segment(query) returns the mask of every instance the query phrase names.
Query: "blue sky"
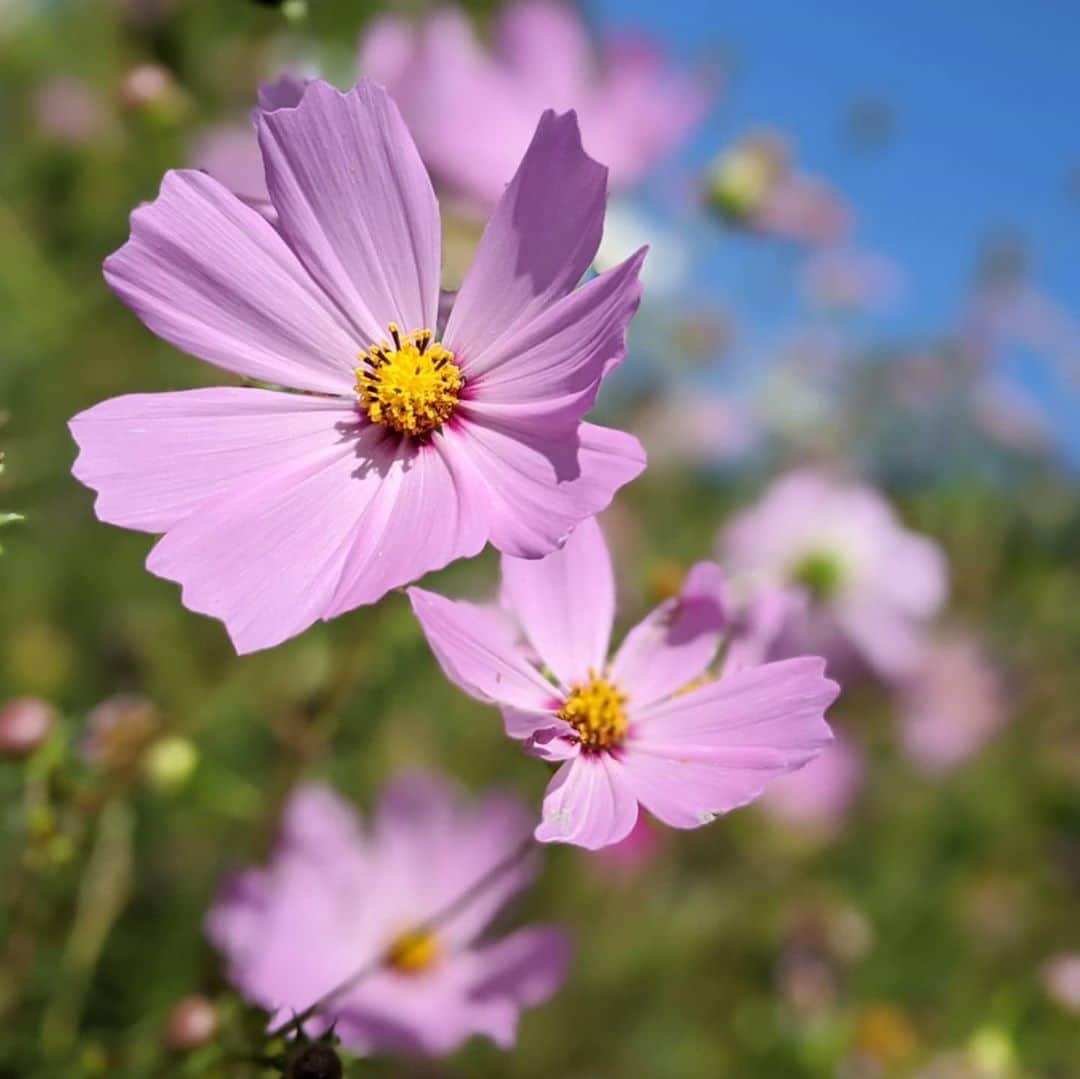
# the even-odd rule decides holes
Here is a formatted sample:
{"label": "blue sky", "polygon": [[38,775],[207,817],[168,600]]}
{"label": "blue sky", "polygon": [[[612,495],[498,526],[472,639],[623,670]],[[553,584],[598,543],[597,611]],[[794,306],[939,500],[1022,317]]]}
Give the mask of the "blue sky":
{"label": "blue sky", "polygon": [[[765,0],[742,4],[695,0],[589,0],[589,14],[601,25],[639,25],[663,40],[687,63],[717,45],[737,56],[737,72],[715,116],[687,153],[697,159],[749,127],[774,126],[789,134],[806,169],[827,176],[847,194],[858,212],[858,246],[891,255],[908,277],[903,301],[889,320],[892,330],[918,333],[946,326],[959,308],[980,240],[993,230],[1018,230],[1030,243],[1036,283],[1076,316],[1080,316],[1080,199],[1067,196],[1067,177],[1080,163],[1080,5],[1063,0],[1023,3],[1018,0],[909,0],[904,5],[835,0],[796,4]],[[895,115],[895,133],[885,148],[872,152],[855,152],[841,137],[842,119],[853,100],[868,97],[887,100]],[[1029,387],[1045,390],[1045,373],[1021,356],[1013,364]],[[1058,419],[1068,423],[1078,404],[1074,398],[1068,411],[1057,401]],[[720,257],[717,286],[727,285]]]}

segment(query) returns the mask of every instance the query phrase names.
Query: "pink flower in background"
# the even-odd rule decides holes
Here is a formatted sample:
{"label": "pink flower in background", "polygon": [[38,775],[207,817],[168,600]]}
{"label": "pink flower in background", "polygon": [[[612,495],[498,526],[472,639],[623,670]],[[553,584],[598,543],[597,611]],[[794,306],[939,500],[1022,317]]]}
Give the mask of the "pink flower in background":
{"label": "pink flower in background", "polygon": [[646,816],[639,814],[631,831],[621,840],[600,850],[589,856],[588,866],[596,875],[607,879],[612,877],[624,880],[635,878],[654,861],[662,844],[661,835]]}
{"label": "pink flower in background", "polygon": [[1007,718],[1006,703],[1000,674],[975,640],[967,636],[957,635],[937,641],[928,651],[923,665],[913,677],[901,700],[902,738],[905,749],[914,762],[926,771],[939,772],[951,769],[977,752],[1004,724]]}
{"label": "pink flower in background", "polygon": [[1059,954],[1046,961],[1041,968],[1042,981],[1046,992],[1059,1006],[1073,1014],[1080,1015],[1080,952]]}
{"label": "pink flower in background", "polygon": [[841,826],[855,803],[861,784],[863,773],[862,754],[850,741],[838,737],[813,760],[796,772],[779,778],[765,793],[759,803],[763,810],[792,824],[817,828],[830,832]]}
{"label": "pink flower in background", "polygon": [[285,808],[278,841],[268,865],[239,873],[221,892],[205,923],[209,937],[226,958],[228,979],[245,997],[272,1012],[275,1025],[302,1011],[371,963],[373,972],[327,1006],[306,1028],[310,1034],[333,1024],[344,1044],[355,1052],[398,1051],[436,1055],[450,1052],[474,1035],[483,1035],[505,1049],[513,1045],[520,1011],[549,999],[566,977],[570,942],[561,930],[546,925],[520,929],[491,942],[483,939],[494,917],[534,878],[538,865],[533,857],[516,863],[494,877],[491,884],[435,927],[428,926],[513,853],[528,836],[528,815],[516,801],[495,796],[467,805],[451,787],[432,776],[413,775],[397,779],[384,793],[370,828],[364,829],[353,809],[325,787],[307,786],[295,791]]}
{"label": "pink flower in background", "polygon": [[807,616],[792,631],[779,650],[850,648],[880,676],[894,678],[912,674],[924,657],[929,623],[945,601],[948,569],[940,549],[933,542],[902,527],[886,499],[873,488],[840,482],[813,471],[798,471],[778,478],[757,505],[739,515],[722,533],[719,547],[734,576],[749,590],[797,587],[807,599]]}
{"label": "pink flower in background", "polygon": [[398,100],[426,163],[448,189],[481,206],[493,204],[500,196],[530,138],[537,117],[547,108],[577,110],[587,151],[610,167],[612,187],[628,187],[677,147],[704,114],[707,102],[704,84],[671,67],[652,42],[643,38],[610,38],[596,55],[579,13],[571,5],[548,0],[524,0],[507,7],[494,17],[491,48],[483,47],[466,13],[450,6],[437,11],[417,25],[391,15],[377,20],[361,44],[360,71],[386,85]]}
{"label": "pink flower in background", "polygon": [[24,697],[10,700],[0,706],[0,756],[15,758],[27,756],[45,744],[57,726],[59,717],[53,705],[44,699],[32,697]]}
{"label": "pink flower in background", "polygon": [[32,117],[37,133],[54,142],[78,146],[87,144],[101,137],[109,128],[110,118],[99,93],[83,80],[69,76],[56,76],[45,81],[34,91],[31,101]]}
{"label": "pink flower in background", "polygon": [[902,289],[902,275],[900,269],[892,260],[880,255],[851,251],[826,251],[813,256],[802,270],[802,289],[812,306],[839,311],[863,311],[884,309],[895,303]]}
{"label": "pink flower in background", "polygon": [[624,358],[626,327],[639,302],[638,274],[644,251],[575,290],[597,248],[603,219],[607,172],[583,153],[574,115],[544,114],[521,166],[495,210],[440,340],[435,338],[440,262],[440,213],[427,175],[394,103],[366,80],[346,95],[313,80],[297,106],[258,112],[258,125],[277,228],[211,178],[193,170],[167,173],[158,199],[133,213],[131,240],[105,262],[106,281],[149,328],[172,344],[235,374],[300,392],[238,387],[118,397],[76,416],[70,425],[81,452],[72,471],[97,494],[100,520],[165,536],[148,557],[150,572],[181,584],[187,608],[222,619],[239,653],[265,648],[491,544],[506,553],[532,559],[548,553],[644,468],[644,452],[630,435],[583,422],[604,377]]}
{"label": "pink flower in background", "polygon": [[[501,705],[508,735],[525,742],[529,752],[561,765],[548,787],[535,837],[542,842],[561,841],[595,849],[620,841],[634,828],[639,803],[663,822],[678,828],[695,828],[756,798],[771,780],[810,761],[831,739],[823,714],[839,689],[824,676],[824,661],[811,656],[760,666],[714,680],[708,676],[726,625],[719,567],[703,562],[691,569],[680,595],[662,604],[629,633],[610,661],[607,656],[615,608],[614,580],[607,546],[595,520],[580,525],[562,550],[538,562],[503,557],[501,610],[486,609],[414,588],[408,590],[413,608],[447,677],[476,699]],[[523,629],[527,643],[518,644],[513,620]]]}

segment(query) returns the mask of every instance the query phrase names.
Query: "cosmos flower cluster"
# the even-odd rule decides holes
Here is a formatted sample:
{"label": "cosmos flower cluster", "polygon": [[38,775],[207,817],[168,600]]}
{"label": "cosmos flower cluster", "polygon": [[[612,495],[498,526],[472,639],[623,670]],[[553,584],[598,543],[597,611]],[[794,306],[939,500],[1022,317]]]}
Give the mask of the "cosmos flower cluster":
{"label": "cosmos flower cluster", "polygon": [[[280,1019],[324,999],[315,1021],[356,1049],[445,1053],[475,1033],[511,1045],[519,1011],[555,993],[567,967],[567,942],[555,928],[521,929],[493,943],[483,935],[495,914],[536,872],[535,853],[516,861],[463,910],[453,902],[530,838],[600,850],[626,839],[643,809],[671,828],[696,828],[756,799],[772,782],[805,766],[832,741],[825,714],[839,689],[824,673],[838,641],[884,672],[917,662],[918,626],[940,603],[943,571],[926,543],[901,531],[872,493],[836,491],[817,477],[794,476],[724,537],[723,562],[769,584],[744,597],[714,561],[694,565],[679,590],[611,647],[617,579],[596,517],[647,465],[635,436],[588,420],[605,381],[626,357],[628,326],[639,304],[644,248],[604,273],[590,274],[603,229],[609,172],[590,152],[632,177],[674,132],[634,102],[667,107],[648,93],[654,62],[632,51],[595,62],[557,8],[525,4],[499,23],[497,54],[464,66],[434,64],[428,90],[469,70],[468,95],[509,110],[505,140],[413,98],[403,83],[400,101],[368,78],[344,93],[317,79],[265,87],[255,114],[262,181],[234,191],[202,170],[169,172],[157,197],[132,214],[130,239],[104,263],[107,284],[154,334],[238,380],[220,387],[117,397],[73,418],[77,477],[96,492],[100,520],[159,536],[147,568],[180,586],[185,607],[221,620],[239,654],[267,648],[405,587],[419,625],[449,682],[500,711],[508,737],[555,768],[537,821],[505,798],[469,807],[440,779],[414,776],[391,785],[369,830],[327,789],[301,787],[288,803],[270,864],[241,874],[222,892],[207,923],[236,987]],[[492,208],[471,267],[449,309],[440,313],[441,217],[428,167]],[[491,605],[448,599],[413,582],[490,544],[501,554],[501,589]],[[417,30],[384,23],[375,31],[397,43],[379,54],[413,66],[436,35],[468,35],[457,15]],[[538,22],[565,46],[525,93],[508,72],[528,70]],[[658,130],[607,148],[600,134],[613,125],[588,118],[616,107]],[[818,602],[811,627],[792,632],[793,589]],[[662,81],[687,118],[698,106],[683,84]],[[357,969],[375,963],[371,977],[332,994]],[[586,143],[575,112],[551,110],[580,102]]]}

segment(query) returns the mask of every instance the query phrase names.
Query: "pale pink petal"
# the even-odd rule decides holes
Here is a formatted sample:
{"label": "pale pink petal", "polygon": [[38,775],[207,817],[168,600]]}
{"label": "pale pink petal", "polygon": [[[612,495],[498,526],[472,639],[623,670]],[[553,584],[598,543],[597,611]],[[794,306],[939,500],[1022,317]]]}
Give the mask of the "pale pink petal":
{"label": "pale pink petal", "polygon": [[317,398],[249,388],[211,388],[171,393],[128,395],[108,400],[72,418],[70,428],[81,450],[72,471],[81,482],[99,493],[95,508],[99,519],[125,527],[158,533],[166,531],[207,501],[241,484],[258,483],[268,471],[302,461],[340,440],[337,425],[356,425],[356,408],[345,400]]}
{"label": "pale pink petal", "polygon": [[412,24],[405,19],[392,15],[383,15],[372,20],[363,34],[358,53],[357,74],[370,79],[386,88],[395,99],[400,101],[399,94],[408,92],[408,83],[414,77],[417,42],[417,33]]}
{"label": "pale pink petal", "polygon": [[453,460],[444,436],[437,431],[428,442],[401,441],[396,454],[401,466],[387,475],[376,499],[371,503],[357,531],[355,543],[344,565],[341,581],[326,611],[327,618],[378,600],[390,589],[408,583],[455,560],[475,556],[487,542],[486,497],[469,470]]}
{"label": "pale pink petal", "polygon": [[452,601],[434,593],[414,587],[407,590],[410,602],[430,645],[446,676],[468,694],[482,701],[504,703],[525,711],[552,713],[557,710],[556,692],[526,660],[519,649],[509,646],[501,629],[484,616],[483,609],[462,601]]}
{"label": "pale pink petal", "polygon": [[472,423],[447,430],[447,436],[462,443],[456,452],[471,462],[476,477],[487,488],[491,543],[504,554],[528,558],[542,557],[554,550],[580,521],[607,508],[616,490],[638,476],[645,467],[645,454],[637,440],[623,432],[582,423],[576,439],[564,438],[557,442],[502,426]]}
{"label": "pale pink petal", "polygon": [[[477,1000],[505,999],[513,1002],[515,1018],[517,1010],[540,1004],[551,998],[565,980],[572,956],[571,942],[567,933],[557,926],[536,925],[512,933],[495,943],[476,951],[476,958],[484,977],[471,989],[470,998]],[[502,1044],[508,1048],[512,1040],[503,1040]]]}
{"label": "pale pink petal", "polygon": [[184,170],[166,173],[157,199],[133,211],[130,240],[104,262],[106,282],[154,333],[180,349],[238,374],[301,389],[338,394],[352,394],[358,346],[343,317],[319,290],[273,227],[260,215],[202,172]]}
{"label": "pale pink petal", "polygon": [[915,673],[924,659],[931,644],[926,623],[909,618],[888,603],[879,601],[871,596],[838,606],[835,612],[836,620],[854,647],[870,667],[882,678],[898,680],[907,678]]}
{"label": "pale pink petal", "polygon": [[361,349],[386,338],[388,324],[395,321],[404,332],[435,327],[440,273],[440,225],[438,208],[428,176],[396,106],[383,89],[364,79],[346,94],[318,80],[310,82],[298,107],[258,114],[258,127],[271,199],[278,212],[278,227],[314,279],[351,319]]}
{"label": "pale pink petal", "polygon": [[446,328],[445,343],[459,358],[467,379],[471,365],[483,370],[487,351],[509,332],[525,326],[577,284],[594,257],[601,237],[606,191],[606,170],[583,152],[576,116],[572,112],[561,116],[545,112],[520,167],[499,202],[485,230],[473,264],[463,282]]}
{"label": "pale pink petal", "polygon": [[665,823],[680,828],[694,828],[757,797],[772,779],[798,768],[817,755],[832,737],[823,713],[838,693],[837,685],[824,677],[824,661],[806,657],[747,669],[631,716],[631,734],[624,747],[623,761],[626,777],[641,804]]}
{"label": "pale pink petal", "polygon": [[567,4],[551,0],[520,0],[503,9],[495,23],[495,46],[500,57],[521,82],[528,85],[536,97],[552,107],[566,107],[580,102],[585,95],[593,66],[592,50],[581,15]]}
{"label": "pale pink petal", "polygon": [[581,754],[563,764],[553,778],[544,797],[541,823],[535,830],[535,838],[541,842],[565,842],[594,850],[620,841],[632,830],[637,818],[637,801],[621,764],[606,752]]}
{"label": "pale pink petal", "polygon": [[387,478],[400,465],[383,445],[387,437],[381,429],[360,425],[335,431],[336,441],[250,483],[210,500],[168,532],[151,553],[146,567],[156,575],[181,583],[184,604],[190,609],[222,619],[238,652],[243,653],[269,647],[298,633],[325,615],[364,513]]}
{"label": "pale pink petal", "polygon": [[679,595],[661,604],[627,635],[612,664],[612,678],[629,696],[634,708],[642,708],[676,692],[703,675],[716,654],[721,635],[727,624],[723,576],[717,564],[704,562],[696,565],[689,572]]}
{"label": "pale pink petal", "polygon": [[615,610],[614,576],[606,542],[594,517],[579,523],[562,548],[541,559],[502,558],[502,601],[517,616],[532,646],[566,689],[587,680],[590,670],[601,671],[605,665]]}
{"label": "pale pink petal", "polygon": [[619,265],[554,303],[530,322],[507,334],[486,352],[481,360],[467,366],[467,394],[461,413],[471,418],[527,424],[540,431],[574,427],[593,405],[602,378],[625,359],[627,326],[637,309],[641,294],[639,275],[645,252],[644,248]]}

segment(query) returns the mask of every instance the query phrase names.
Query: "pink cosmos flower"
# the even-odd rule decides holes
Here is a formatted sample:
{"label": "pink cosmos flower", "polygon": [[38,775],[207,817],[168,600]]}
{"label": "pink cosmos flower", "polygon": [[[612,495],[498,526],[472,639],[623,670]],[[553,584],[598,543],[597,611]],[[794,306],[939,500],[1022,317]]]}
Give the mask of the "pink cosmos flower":
{"label": "pink cosmos flower", "polygon": [[929,622],[944,603],[948,571],[941,550],[929,540],[903,528],[883,495],[868,487],[842,483],[809,470],[790,473],[777,480],[757,505],[736,518],[721,535],[720,548],[725,561],[750,589],[798,587],[806,595],[808,615],[790,634],[783,651],[811,646],[834,653],[838,645],[851,649],[881,676],[898,677],[912,673],[923,657]]}
{"label": "pink cosmos flower", "polygon": [[1006,702],[1000,674],[976,640],[962,633],[937,640],[916,675],[912,678],[901,699],[903,744],[909,756],[925,772],[945,772],[955,767],[974,754],[1005,725],[1007,718]]}
{"label": "pink cosmos flower", "polygon": [[[756,798],[771,779],[805,765],[832,737],[823,716],[839,688],[823,676],[824,661],[807,657],[751,668],[714,681],[707,676],[726,626],[719,567],[707,562],[692,568],[679,595],[659,606],[631,632],[610,661],[607,654],[614,615],[614,581],[608,550],[598,525],[592,521],[581,524],[562,550],[540,561],[503,558],[501,610],[485,609],[415,588],[408,590],[413,608],[446,675],[469,695],[502,706],[507,733],[540,758],[562,763],[547,789],[537,840],[560,841],[595,849],[618,842],[634,828],[639,804],[673,828],[694,828]],[[523,629],[527,644],[518,644],[511,615]]]}
{"label": "pink cosmos flower", "polygon": [[345,1045],[356,1052],[401,1051],[434,1055],[449,1053],[473,1035],[484,1035],[506,1049],[514,1043],[519,1012],[552,996],[566,976],[570,947],[564,932],[548,925],[521,929],[492,942],[481,939],[498,912],[536,876],[536,860],[518,861],[437,928],[424,928],[516,850],[528,834],[528,815],[516,801],[492,796],[469,806],[443,781],[420,774],[397,779],[384,793],[370,829],[365,830],[351,807],[326,788],[310,786],[296,790],[286,807],[277,844],[268,866],[244,870],[224,887],[206,921],[207,933],[226,958],[228,978],[244,996],[272,1012],[275,1025],[311,1005],[364,967],[375,963],[374,972],[329,1004],[305,1029],[311,1034],[332,1024]]}
{"label": "pink cosmos flower", "polygon": [[417,25],[390,15],[375,21],[361,45],[359,70],[391,89],[414,133],[426,164],[448,189],[481,207],[496,202],[529,141],[535,119],[544,109],[577,109],[587,150],[610,167],[612,187],[628,187],[680,144],[706,111],[705,87],[668,66],[662,54],[648,39],[623,37],[608,40],[596,56],[580,15],[570,5],[550,0],[519,0],[495,16],[489,49],[482,46],[465,12],[451,6],[437,11]]}
{"label": "pink cosmos flower", "polygon": [[856,746],[847,740],[838,738],[805,767],[794,773],[780,778],[766,791],[759,804],[763,810],[792,824],[832,832],[841,826],[855,803],[861,784],[863,769],[862,755]]}
{"label": "pink cosmos flower", "polygon": [[181,584],[187,608],[222,619],[239,653],[268,647],[461,557],[475,556],[487,542],[516,557],[537,558],[550,552],[644,468],[644,452],[632,436],[583,422],[605,375],[624,357],[626,327],[639,302],[638,274],[645,251],[575,290],[595,252],[602,227],[607,172],[583,153],[574,115],[544,114],[526,156],[489,222],[441,338],[435,338],[440,258],[440,215],[427,174],[392,100],[366,80],[346,94],[313,80],[297,106],[260,111],[257,122],[277,228],[211,178],[194,170],[167,173],[157,200],[134,211],[130,241],[106,261],[105,279],[149,328],[172,344],[236,374],[300,392],[238,387],[119,397],[76,416],[70,426],[81,451],[73,472],[97,494],[100,520],[165,536],[148,557],[149,571]]}

